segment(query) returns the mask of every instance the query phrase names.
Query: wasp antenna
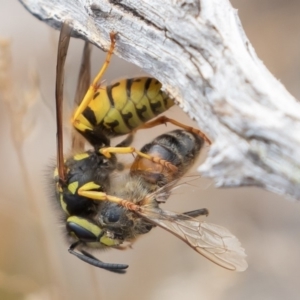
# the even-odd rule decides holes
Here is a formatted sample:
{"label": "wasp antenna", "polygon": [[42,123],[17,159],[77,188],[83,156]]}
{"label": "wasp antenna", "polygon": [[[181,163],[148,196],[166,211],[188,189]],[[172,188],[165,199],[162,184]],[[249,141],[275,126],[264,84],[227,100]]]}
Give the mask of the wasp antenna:
{"label": "wasp antenna", "polygon": [[125,264],[121,264],[107,263],[101,261],[89,253],[81,249],[81,253],[76,252],[75,249],[79,244],[80,243],[76,242],[70,246],[69,250],[68,250],[70,254],[72,254],[81,260],[93,266],[110,271],[115,273],[124,274],[126,273],[126,270],[129,266]]}
{"label": "wasp antenna", "polygon": [[65,182],[64,162],[63,153],[63,97],[64,75],[64,67],[70,39],[72,29],[68,21],[61,24],[62,25],[59,38],[58,51],[57,55],[56,78],[56,119],[57,125],[56,123],[57,129],[57,161],[58,171],[59,177],[61,181]]}

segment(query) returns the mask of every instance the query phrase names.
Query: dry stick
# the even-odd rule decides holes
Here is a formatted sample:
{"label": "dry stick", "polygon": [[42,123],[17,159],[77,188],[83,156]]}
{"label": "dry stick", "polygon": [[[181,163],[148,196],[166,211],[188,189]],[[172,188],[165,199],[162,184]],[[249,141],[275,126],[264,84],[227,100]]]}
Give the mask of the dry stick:
{"label": "dry stick", "polygon": [[132,1],[126,0],[118,1],[100,0],[93,2],[89,1],[29,0],[20,0],[27,10],[53,27],[59,28],[61,21],[68,18],[73,20],[74,34],[92,42],[98,46],[107,50],[109,43],[109,33],[113,31],[118,33],[115,54],[141,67],[147,72],[162,82],[164,88],[190,116],[196,120],[199,126],[213,141],[206,160],[199,170],[205,176],[213,178],[218,186],[229,187],[250,185],[259,186],[272,191],[300,199],[300,157],[297,152],[300,147],[300,105],[270,73],[259,59],[244,32],[236,12],[227,0],[198,0],[188,1],[154,0]]}

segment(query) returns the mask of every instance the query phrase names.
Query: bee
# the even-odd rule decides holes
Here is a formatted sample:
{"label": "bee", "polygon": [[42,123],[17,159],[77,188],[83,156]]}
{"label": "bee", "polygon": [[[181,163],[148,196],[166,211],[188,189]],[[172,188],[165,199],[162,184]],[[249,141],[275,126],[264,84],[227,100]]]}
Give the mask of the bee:
{"label": "bee", "polygon": [[[156,156],[168,161],[178,168],[175,172],[162,165],[139,156],[133,162],[129,174],[119,181],[111,185],[109,193],[114,196],[110,201],[116,202],[114,206],[107,202],[103,202],[94,220],[100,227],[109,231],[112,239],[117,239],[120,245],[124,242],[134,242],[138,236],[147,233],[154,227],[158,226],[173,234],[203,256],[220,266],[230,270],[243,271],[247,268],[244,251],[236,237],[223,227],[197,220],[197,216],[208,215],[208,210],[205,208],[179,214],[161,209],[160,204],[166,202],[170,195],[170,191],[191,167],[198,156],[204,144],[204,139],[193,131],[176,130],[157,137],[151,142],[142,147],[141,152]],[[82,193],[87,197],[97,200],[102,200],[101,193],[90,191]]]}

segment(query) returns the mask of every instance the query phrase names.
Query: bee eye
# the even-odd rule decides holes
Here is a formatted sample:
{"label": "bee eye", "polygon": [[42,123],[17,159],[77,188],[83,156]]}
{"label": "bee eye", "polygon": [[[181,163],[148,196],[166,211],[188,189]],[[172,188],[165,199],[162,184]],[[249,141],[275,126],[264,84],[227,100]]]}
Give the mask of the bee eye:
{"label": "bee eye", "polygon": [[105,222],[110,223],[115,223],[119,221],[123,210],[121,207],[116,206],[107,211],[104,218]]}

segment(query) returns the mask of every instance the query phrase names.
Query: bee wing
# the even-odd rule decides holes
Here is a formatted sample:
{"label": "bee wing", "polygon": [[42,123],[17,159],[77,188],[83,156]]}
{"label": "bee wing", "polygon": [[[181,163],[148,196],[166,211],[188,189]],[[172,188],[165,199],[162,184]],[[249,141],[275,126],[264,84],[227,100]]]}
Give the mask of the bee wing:
{"label": "bee wing", "polygon": [[[182,178],[176,179],[166,184],[158,189],[152,194],[158,203],[162,202],[165,203],[168,199],[170,196],[175,194],[175,190],[182,188],[180,187],[191,185],[192,187],[192,182],[197,180],[202,177],[198,174],[194,174],[196,175],[189,175],[185,176]],[[198,186],[198,185],[199,184],[195,185]]]}
{"label": "bee wing", "polygon": [[168,231],[182,240],[199,253],[211,261],[227,269],[240,272],[247,269],[248,265],[245,259],[246,255],[237,238],[233,235],[227,229],[220,226],[200,221],[190,217],[159,209],[160,208],[144,208],[139,214],[152,223]]}

